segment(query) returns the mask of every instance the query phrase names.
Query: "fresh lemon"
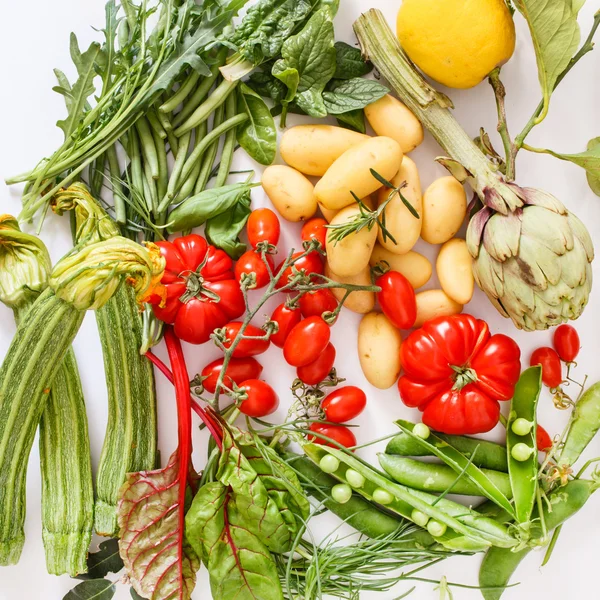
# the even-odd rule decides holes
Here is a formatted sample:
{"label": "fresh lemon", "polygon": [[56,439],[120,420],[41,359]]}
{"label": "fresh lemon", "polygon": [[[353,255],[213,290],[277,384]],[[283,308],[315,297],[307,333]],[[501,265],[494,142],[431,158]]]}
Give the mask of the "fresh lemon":
{"label": "fresh lemon", "polygon": [[426,74],[440,83],[453,88],[469,88],[478,84],[496,67],[508,61],[514,52],[516,36],[513,19],[504,0],[404,0],[398,13],[397,34],[402,46],[412,61]]}

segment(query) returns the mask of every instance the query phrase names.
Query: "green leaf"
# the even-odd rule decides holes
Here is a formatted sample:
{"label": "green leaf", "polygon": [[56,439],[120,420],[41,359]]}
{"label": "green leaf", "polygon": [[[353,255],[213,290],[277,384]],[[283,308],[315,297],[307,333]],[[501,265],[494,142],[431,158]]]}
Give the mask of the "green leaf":
{"label": "green leaf", "polygon": [[122,570],[124,565],[119,553],[118,539],[109,539],[100,543],[98,552],[88,553],[87,563],[88,569],[87,573],[77,576],[77,578],[86,580],[93,579],[99,579],[104,577],[110,573],[117,573]]}
{"label": "green leaf", "polygon": [[63,600],[111,600],[114,596],[116,592],[116,587],[111,581],[104,579],[94,579],[92,580],[84,581],[71,590],[64,596]]}
{"label": "green leaf", "polygon": [[359,48],[350,45],[340,41],[335,43],[336,57],[336,70],[333,77],[336,79],[352,79],[356,77],[361,77],[369,73],[373,68],[371,64],[365,61]]}
{"label": "green leaf", "polygon": [[239,236],[246,224],[251,212],[251,201],[250,194],[246,193],[232,209],[208,220],[206,224],[205,233],[207,240],[213,245],[224,250],[232,259],[238,259],[246,250],[246,244],[239,241]]}
{"label": "green leaf", "polygon": [[365,134],[366,132],[366,127],[364,111],[363,109],[358,109],[337,115],[336,114],[337,121],[339,126]]}
{"label": "green leaf", "polygon": [[246,112],[250,118],[237,128],[237,140],[240,145],[254,160],[263,165],[271,165],[275,159],[277,147],[277,135],[275,122],[267,106],[260,96],[243,83],[239,86],[238,97],[238,113]]}
{"label": "green leaf", "polygon": [[539,77],[544,103],[543,111],[537,121],[541,122],[547,115],[550,99],[558,78],[567,66],[578,47],[580,42],[580,30],[577,20],[578,12],[583,4],[583,0],[514,0],[514,4],[519,11],[527,20],[535,49]]}
{"label": "green leaf", "polygon": [[144,598],[137,593],[134,588],[130,588],[130,594],[133,599],[134,600],[148,600]]}
{"label": "green leaf", "polygon": [[68,114],[66,119],[58,121],[57,125],[63,130],[66,139],[74,132],[82,121],[84,117],[88,99],[95,92],[94,79],[96,75],[95,64],[100,52],[100,45],[94,41],[82,55],[75,34],[71,34],[71,57],[77,70],[78,79],[69,91],[64,86],[53,89],[69,98],[67,102]]}
{"label": "green leaf", "polygon": [[229,600],[233,598],[237,600],[283,600],[283,594],[275,562],[265,545],[246,526],[244,513],[238,510],[235,500],[235,496],[230,489],[218,482],[214,482],[203,486],[198,493],[186,517],[186,534],[203,560],[209,571],[212,594],[215,600]]}
{"label": "green leaf", "polygon": [[287,90],[286,86],[271,74],[263,71],[257,71],[252,73],[246,83],[249,87],[261,96],[269,98],[276,103],[280,103],[286,95]]}
{"label": "green leaf", "polygon": [[300,81],[300,76],[296,68],[286,67],[285,69],[285,63],[279,61],[274,65],[272,73],[274,77],[285,85],[287,92],[281,102],[288,104],[293,101],[296,95]]}
{"label": "green leaf", "polygon": [[325,105],[329,113],[336,115],[348,112],[354,110],[363,109],[370,104],[378,100],[390,92],[387,88],[376,81],[358,78],[347,80],[334,80],[323,94]]}

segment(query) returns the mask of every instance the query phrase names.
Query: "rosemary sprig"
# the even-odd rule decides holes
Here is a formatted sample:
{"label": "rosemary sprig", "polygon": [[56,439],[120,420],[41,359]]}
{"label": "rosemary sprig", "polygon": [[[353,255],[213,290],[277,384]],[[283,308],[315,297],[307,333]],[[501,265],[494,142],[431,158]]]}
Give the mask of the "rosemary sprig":
{"label": "rosemary sprig", "polygon": [[370,171],[373,177],[383,184],[383,186],[391,190],[391,191],[388,197],[388,202],[393,198],[395,194],[398,194],[403,203],[409,211],[416,219],[421,219],[417,211],[401,192],[403,188],[407,187],[407,182],[405,181],[398,186],[394,186],[391,182],[386,179],[380,174],[378,172],[371,168]]}

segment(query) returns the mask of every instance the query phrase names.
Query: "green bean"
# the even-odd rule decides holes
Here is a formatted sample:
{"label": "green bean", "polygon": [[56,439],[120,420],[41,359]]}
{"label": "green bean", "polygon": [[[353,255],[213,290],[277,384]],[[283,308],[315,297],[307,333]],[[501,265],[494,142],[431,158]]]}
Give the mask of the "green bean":
{"label": "green bean", "polygon": [[187,154],[191,140],[191,132],[188,133],[181,137],[179,141],[179,148],[182,152],[178,152],[169,180],[167,189],[166,196],[162,198],[159,208],[159,212],[163,212],[170,205],[174,198],[176,190],[185,162],[187,158]]}
{"label": "green bean", "polygon": [[[532,522],[532,534],[541,538],[545,535],[540,523],[544,522],[548,532],[560,526],[581,509],[596,489],[597,483],[585,480],[572,480],[564,487],[558,489],[549,495],[550,508],[547,504],[543,505],[543,520],[538,519],[539,513],[534,512]],[[529,547],[516,552],[503,548],[490,548],[487,552],[481,565],[479,576],[479,583],[482,588],[482,593],[485,600],[499,600],[504,590],[521,561],[531,552],[532,548]]]}
{"label": "green bean", "polygon": [[132,188],[139,193],[143,193],[143,172],[141,160],[141,153],[138,135],[132,127],[128,134],[128,146],[127,150],[131,163],[130,168]]}
{"label": "green bean", "polygon": [[[237,133],[235,129],[231,129],[225,136],[225,140],[221,156],[221,160],[217,176],[215,183],[215,187],[220,187],[226,184],[230,172],[233,159],[233,155],[236,147]],[[235,94],[231,94],[227,99],[225,106],[225,119],[228,120],[236,115],[236,98]]]}
{"label": "green bean", "polygon": [[166,139],[167,135],[165,130],[153,109],[147,110],[146,116],[151,129],[155,133],[159,136],[161,140]]}
{"label": "green bean", "polygon": [[115,220],[120,224],[126,224],[126,204],[121,181],[121,172],[118,160],[118,157],[115,144],[107,149],[107,155],[115,208]]}
{"label": "green bean", "polygon": [[200,78],[200,73],[194,70],[193,69],[180,87],[170,98],[159,107],[159,112],[164,114],[172,112],[185,100],[197,83]]}
{"label": "green bean", "polygon": [[[168,163],[166,149],[164,140],[160,138],[157,132],[153,130],[153,136],[158,158],[159,174],[157,182],[157,188],[158,200],[161,200],[166,196],[169,176],[168,173]],[[158,207],[158,201],[157,202]]]}
{"label": "green bean", "polygon": [[207,120],[214,111],[225,102],[228,96],[236,89],[238,82],[231,82],[224,79],[212,93],[194,112],[190,117],[175,130],[175,135],[179,137],[188,131],[193,129],[203,122]]}
{"label": "green bean", "polygon": [[146,162],[144,165],[144,178],[145,186],[146,202],[149,210],[153,212],[158,208],[158,198],[155,179],[153,178],[150,165]]}
{"label": "green bean", "polygon": [[104,180],[104,175],[106,159],[106,154],[102,153],[92,164],[90,167],[89,180],[91,190],[94,195],[100,196]]}
{"label": "green bean", "polygon": [[[505,446],[484,440],[462,436],[457,436],[435,433],[438,438],[471,460],[475,466],[497,471],[508,472],[508,462]],[[416,457],[427,456],[433,456],[432,452],[417,441],[405,434],[400,434],[389,441],[385,453]],[[472,455],[477,448],[476,456]]]}
{"label": "green bean", "polygon": [[[204,191],[207,185],[218,153],[219,145],[219,141],[217,138],[206,150],[203,156],[200,172],[194,188],[194,196]],[[213,129],[221,125],[223,121],[225,111],[224,106],[220,106],[215,112],[213,122]]]}
{"label": "green bean", "polygon": [[163,113],[158,110],[155,113],[161,125],[165,131],[167,138],[168,136],[168,132],[173,130],[173,125],[168,114]]}
{"label": "green bean", "polygon": [[565,441],[564,446],[556,460],[559,465],[574,465],[600,428],[600,383],[596,383],[586,390],[575,406],[574,410],[573,419],[569,428]]}
{"label": "green bean", "polygon": [[[537,496],[538,484],[537,478],[538,466],[538,455],[536,443],[536,414],[537,404],[541,388],[541,367],[537,366],[530,368],[523,372],[516,386],[507,423],[507,453],[509,468],[509,475],[513,492],[514,503],[517,523],[527,523],[530,519]],[[512,425],[517,418],[523,418],[534,425],[526,436],[517,435],[513,430]],[[519,460],[520,457],[514,449],[523,443],[531,452],[525,460]]]}
{"label": "green bean", "polygon": [[156,148],[150,127],[145,117],[140,117],[136,122],[135,126],[139,137],[141,150],[145,161],[150,170],[153,179],[158,179],[159,173],[158,158]]}
{"label": "green bean", "polygon": [[175,158],[178,156],[179,146],[179,141],[178,139],[171,130],[167,130],[167,137],[169,144],[171,152]]}
{"label": "green bean", "polygon": [[[457,475],[455,470],[449,466],[441,464],[427,463],[409,458],[384,454],[379,454],[378,456],[381,467],[398,483],[420,490],[435,493],[442,493],[451,488],[450,493],[474,496],[481,496],[482,494],[478,486],[470,480],[462,478],[457,481]],[[510,499],[513,496],[508,475],[504,473],[487,470],[482,470],[484,474],[495,486],[500,492]]]}

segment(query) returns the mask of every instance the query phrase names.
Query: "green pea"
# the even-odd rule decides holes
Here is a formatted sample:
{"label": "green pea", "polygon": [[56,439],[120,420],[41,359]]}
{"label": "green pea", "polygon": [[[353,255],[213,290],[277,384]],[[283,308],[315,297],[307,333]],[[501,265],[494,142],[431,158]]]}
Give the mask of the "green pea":
{"label": "green pea", "polygon": [[353,488],[358,489],[363,487],[365,482],[365,477],[353,469],[347,469],[345,477],[347,481]]}
{"label": "green pea", "polygon": [[391,504],[394,499],[393,495],[387,491],[381,488],[377,488],[373,493],[372,497],[374,502],[383,505]]}
{"label": "green pea", "polygon": [[331,455],[325,455],[320,461],[319,465],[322,471],[326,473],[334,473],[339,468],[340,464],[339,460],[335,457]]}
{"label": "green pea", "polygon": [[516,461],[523,462],[527,461],[531,456],[534,450],[526,444],[521,442],[514,445],[511,451],[511,455]]}
{"label": "green pea", "polygon": [[352,495],[352,490],[349,485],[345,484],[336,484],[332,489],[331,493],[333,500],[341,504],[345,504],[351,499]]}
{"label": "green pea", "polygon": [[424,528],[426,527],[430,519],[428,515],[416,509],[411,512],[411,520],[417,525]]}
{"label": "green pea", "polygon": [[423,423],[418,423],[414,425],[413,431],[414,435],[424,440],[428,439],[431,434],[431,431],[429,427]]}
{"label": "green pea", "polygon": [[434,537],[440,537],[445,534],[447,530],[447,526],[444,524],[439,522],[432,519],[428,522],[427,527],[427,531]]}
{"label": "green pea", "polygon": [[524,418],[517,418],[512,424],[511,428],[514,433],[519,436],[524,436],[528,435],[531,431],[533,427],[533,423]]}

